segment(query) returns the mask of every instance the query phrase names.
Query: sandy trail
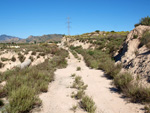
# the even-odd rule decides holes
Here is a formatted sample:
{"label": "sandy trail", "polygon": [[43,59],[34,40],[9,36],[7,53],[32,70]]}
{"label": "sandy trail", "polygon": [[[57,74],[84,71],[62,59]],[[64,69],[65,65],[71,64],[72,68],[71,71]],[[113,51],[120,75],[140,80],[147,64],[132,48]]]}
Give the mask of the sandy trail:
{"label": "sandy trail", "polygon": [[[72,106],[77,104],[77,100],[74,99],[70,97],[71,93],[75,90],[71,88],[68,87],[72,85],[73,79],[71,78],[71,74],[75,73],[77,75],[82,76],[82,80],[83,80],[85,84],[88,84],[87,91],[86,89],[86,94],[92,97],[97,107],[96,113],[141,113],[145,112],[141,110],[143,106],[141,105],[131,103],[127,103],[122,97],[121,99],[121,95],[112,91],[114,89],[112,85],[111,84],[112,81],[107,79],[108,78],[104,77],[104,73],[100,70],[91,69],[86,66],[81,55],[80,54],[81,59],[80,63],[77,59],[75,59],[73,55],[69,51],[70,59],[68,59],[68,64],[67,68],[62,69],[58,69],[55,73],[55,80],[53,83],[49,84],[49,88],[47,93],[44,93],[40,95],[40,97],[43,103],[42,109],[41,109],[40,113],[74,113],[70,109]],[[84,113],[85,111],[78,109],[76,113]],[[81,71],[76,71],[77,67],[81,67]]]}

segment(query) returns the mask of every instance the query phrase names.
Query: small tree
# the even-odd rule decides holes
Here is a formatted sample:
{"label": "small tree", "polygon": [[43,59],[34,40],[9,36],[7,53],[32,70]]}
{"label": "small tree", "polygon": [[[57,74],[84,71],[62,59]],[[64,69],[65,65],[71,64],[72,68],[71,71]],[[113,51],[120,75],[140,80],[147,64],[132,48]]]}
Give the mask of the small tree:
{"label": "small tree", "polygon": [[140,22],[134,25],[136,27],[140,25],[145,25],[150,26],[150,17],[148,16],[146,17],[141,19]]}
{"label": "small tree", "polygon": [[99,33],[101,31],[97,30],[95,32]]}

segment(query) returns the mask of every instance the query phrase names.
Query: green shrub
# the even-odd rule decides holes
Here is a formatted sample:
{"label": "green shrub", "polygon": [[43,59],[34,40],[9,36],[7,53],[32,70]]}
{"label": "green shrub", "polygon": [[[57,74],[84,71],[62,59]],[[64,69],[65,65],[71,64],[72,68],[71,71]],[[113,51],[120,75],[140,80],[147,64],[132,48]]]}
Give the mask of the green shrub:
{"label": "green shrub", "polygon": [[71,77],[75,77],[77,75],[75,73],[71,75]]}
{"label": "green shrub", "polygon": [[114,29],[113,31],[112,29],[111,33],[115,33]]}
{"label": "green shrub", "polygon": [[4,98],[7,94],[6,90],[5,89],[1,87],[0,90],[0,98]]}
{"label": "green shrub", "polygon": [[95,32],[99,33],[101,31],[97,30]]}
{"label": "green shrub", "polygon": [[81,76],[76,76],[75,79],[75,83],[79,84],[81,81]]}
{"label": "green shrub", "polygon": [[77,71],[80,71],[81,69],[81,67],[77,67]]}
{"label": "green shrub", "polygon": [[146,113],[150,113],[150,105],[146,105],[144,108],[145,112]]}
{"label": "green shrub", "polygon": [[29,59],[31,59],[32,63],[34,60],[33,56],[30,56]]}
{"label": "green shrub", "polygon": [[18,56],[22,55],[19,51]]}
{"label": "green shrub", "polygon": [[107,77],[114,78],[120,71],[122,67],[121,64],[115,65],[114,62],[111,61],[111,60],[107,60],[109,61],[104,62],[102,69],[104,70],[107,75]]}
{"label": "green shrub", "polygon": [[84,90],[78,90],[80,91],[76,91],[78,92],[74,95],[76,99],[81,99],[85,94]]}
{"label": "green shrub", "polygon": [[4,104],[3,100],[0,100],[0,107],[4,105]]}
{"label": "green shrub", "polygon": [[34,51],[30,54],[32,55],[36,55],[36,51]]}
{"label": "green shrub", "polygon": [[126,72],[127,73],[117,74],[119,75],[115,76],[114,81],[115,86],[121,90],[126,89],[124,88],[128,88],[129,85],[133,79],[132,75],[131,74]]}
{"label": "green shrub", "polygon": [[45,56],[46,54],[42,52],[43,53],[39,53],[39,56]]}
{"label": "green shrub", "polygon": [[150,31],[145,31],[143,34],[141,40],[140,38],[141,43],[140,41],[140,47],[144,45],[146,45],[146,47],[150,49]]}
{"label": "green shrub", "polygon": [[132,84],[129,86],[127,87],[129,88],[123,89],[124,94],[128,97],[130,97],[131,101],[134,102],[141,102],[139,103],[146,102],[150,102],[150,88],[148,87],[139,86],[136,82],[136,84]]}
{"label": "green shrub", "polygon": [[74,56],[74,57],[78,59],[79,58],[77,54],[74,50],[71,50],[71,52]]}
{"label": "green shrub", "polygon": [[80,104],[82,108],[86,111],[90,113],[95,113],[96,108],[95,103],[92,98],[88,97],[90,96],[86,96],[82,98],[81,103],[82,104]]}
{"label": "green shrub", "polygon": [[7,110],[9,112],[13,113],[17,113],[26,112],[30,110],[36,102],[36,100],[37,100],[35,96],[35,92],[34,89],[25,85],[22,86],[16,90],[14,90],[12,91],[10,96],[9,99],[9,106]]}
{"label": "green shrub", "polygon": [[29,51],[27,49],[24,54],[26,54],[27,55]]}
{"label": "green shrub", "polygon": [[0,68],[3,68],[4,66],[4,65],[1,61],[0,63]]}
{"label": "green shrub", "polygon": [[133,83],[131,82],[133,79],[132,75],[128,73],[122,73],[124,74],[120,74],[116,76],[115,75],[114,82],[115,86],[121,90],[122,92],[123,90],[124,95],[128,97],[130,97],[131,101],[134,102],[150,102],[150,89],[149,87],[145,87],[145,89],[143,86],[139,86],[138,83]]}
{"label": "green shrub", "polygon": [[54,56],[56,57],[53,57],[53,61],[52,59],[51,62],[53,65],[54,66],[58,66],[58,68],[61,68],[66,66],[67,64],[66,58],[65,60],[63,57]]}
{"label": "green shrub", "polygon": [[133,39],[137,39],[138,37],[138,35],[134,35],[133,38]]}
{"label": "green shrub", "polygon": [[24,55],[20,54],[18,54],[19,56],[18,57],[20,61],[20,62],[24,62],[25,58]]}
{"label": "green shrub", "polygon": [[11,61],[15,62],[16,60],[17,59],[13,56],[11,59]]}
{"label": "green shrub", "polygon": [[85,89],[89,86],[88,85],[84,85],[84,82],[82,81],[80,76],[76,76],[74,81],[71,87],[71,88],[75,88],[79,90],[87,90]]}
{"label": "green shrub", "polygon": [[140,22],[134,25],[136,27],[140,25],[143,25],[150,26],[150,17],[148,16],[146,17],[141,19]]}
{"label": "green shrub", "polygon": [[73,105],[71,109],[74,113],[75,113],[78,107],[77,105]]}
{"label": "green shrub", "polygon": [[94,51],[89,50],[88,53],[90,55],[94,55]]}
{"label": "green shrub", "polygon": [[100,69],[104,70],[106,74],[112,78],[118,74],[122,67],[120,63],[120,65],[116,65],[114,64],[115,62],[111,59],[110,55],[106,54],[106,53],[99,50],[84,50],[80,48],[76,49],[75,49],[78,53],[83,55],[85,61],[87,66],[93,68]]}
{"label": "green shrub", "polygon": [[40,54],[39,56],[38,54],[37,59],[40,58]]}
{"label": "green shrub", "polygon": [[[41,101],[35,97],[35,96],[41,92],[45,92],[47,91],[49,82],[53,81],[54,79],[54,71],[58,68],[62,68],[67,66],[67,63],[65,59],[67,57],[68,53],[66,50],[59,50],[51,60],[44,60],[46,61],[42,63],[28,68],[22,69],[17,68],[10,70],[7,71],[2,74],[4,75],[0,77],[0,80],[3,81],[7,81],[7,84],[6,84],[3,89],[5,90],[0,90],[0,97],[6,96],[9,98],[9,102],[10,104],[7,110],[9,113],[18,113],[27,112],[35,105],[40,105]],[[33,91],[30,91],[31,90]]]}
{"label": "green shrub", "polygon": [[1,61],[3,61],[4,62],[10,60],[8,58],[2,57],[1,56]]}
{"label": "green shrub", "polygon": [[48,90],[48,82],[44,82],[40,83],[40,84],[39,88],[41,92],[47,92]]}

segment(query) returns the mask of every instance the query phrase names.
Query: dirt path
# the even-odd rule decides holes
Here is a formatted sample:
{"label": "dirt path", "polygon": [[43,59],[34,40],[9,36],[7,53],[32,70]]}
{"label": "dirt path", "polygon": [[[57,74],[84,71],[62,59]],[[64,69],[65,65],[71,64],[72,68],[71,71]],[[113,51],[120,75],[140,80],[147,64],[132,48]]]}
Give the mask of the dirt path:
{"label": "dirt path", "polygon": [[[71,74],[75,73],[77,75],[81,76],[85,84],[88,84],[87,91],[86,89],[86,94],[92,97],[97,107],[96,113],[143,113],[142,109],[141,111],[140,109],[144,106],[131,103],[127,103],[119,94],[114,92],[113,90],[114,90],[113,86],[111,84],[111,80],[106,79],[106,77],[104,77],[104,73],[100,70],[89,69],[85,64],[82,57],[80,62],[76,59],[74,57],[71,53],[69,53],[70,57],[70,59],[68,59],[68,64],[67,68],[63,69],[58,69],[55,73],[55,81],[50,84],[49,87],[48,92],[46,93],[41,94],[40,97],[43,103],[42,109],[41,109],[40,113],[72,113],[74,112],[69,109],[73,107],[72,106],[77,104],[77,100],[74,99],[70,97],[72,92],[75,90],[71,88],[69,88],[71,85],[73,81]],[[86,113],[82,109],[78,109],[76,113]],[[81,71],[76,71],[77,67],[81,67]]]}

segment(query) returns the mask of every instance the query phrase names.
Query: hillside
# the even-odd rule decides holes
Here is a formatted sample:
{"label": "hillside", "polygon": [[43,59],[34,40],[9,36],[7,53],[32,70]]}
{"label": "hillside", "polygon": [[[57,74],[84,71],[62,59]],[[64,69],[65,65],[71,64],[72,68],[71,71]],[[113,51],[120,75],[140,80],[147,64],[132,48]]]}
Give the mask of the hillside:
{"label": "hillside", "polygon": [[[79,49],[80,48],[84,49],[84,51],[87,51],[83,56],[87,57],[87,65],[88,65],[93,68],[99,68],[105,70],[100,65],[101,60],[96,60],[96,57],[100,59],[97,55],[101,53],[102,54],[103,52],[103,56],[107,56],[111,58],[115,64],[122,64],[122,71],[126,71],[131,73],[133,77],[140,77],[142,81],[144,80],[145,82],[150,81],[149,77],[150,71],[149,69],[150,65],[149,66],[150,58],[149,54],[150,52],[150,46],[149,41],[150,35],[150,27],[148,26],[140,25],[136,27],[131,31],[129,32],[96,32],[88,33],[80,35],[72,36],[63,38],[63,42],[68,46],[75,50],[80,52]],[[89,60],[88,61],[89,57],[93,58]],[[91,56],[85,55],[85,54],[89,54]],[[82,53],[83,55],[83,51],[82,50]],[[66,41],[67,38],[67,43]],[[93,55],[95,54],[96,56]],[[95,62],[100,62],[98,63]]]}
{"label": "hillside", "polygon": [[28,43],[41,42],[54,42],[57,41],[55,42],[61,41],[62,37],[62,35],[60,34],[48,34],[50,35],[36,36],[29,36],[25,41]]}
{"label": "hillside", "polygon": [[[140,25],[135,28],[128,34],[127,38],[119,52],[119,54],[115,56],[116,61],[121,62],[123,64],[123,68],[126,70],[130,71],[134,76],[139,76],[147,81],[149,81],[150,68],[149,70],[150,64],[149,65],[150,59],[150,49],[148,45],[150,36],[150,26],[149,26]],[[144,40],[144,44],[143,42]]]}
{"label": "hillside", "polygon": [[0,43],[11,42],[17,42],[22,39],[20,39],[20,38],[12,36],[4,35],[0,35]]}
{"label": "hillside", "polygon": [[13,43],[11,42],[18,43],[33,43],[37,42],[35,43],[46,42],[60,42],[62,38],[62,35],[60,34],[47,34],[49,35],[37,36],[32,36],[32,35],[25,39],[23,39],[16,37],[11,36],[3,35],[0,36],[0,43]]}
{"label": "hillside", "polygon": [[[132,102],[139,103],[150,102],[150,83],[149,85],[150,79],[150,75],[149,77],[150,71],[149,69],[150,65],[149,66],[150,58],[150,26],[140,25],[139,25],[129,32],[96,32],[88,33],[76,36],[68,36],[63,38],[62,42],[65,46],[69,47],[69,49],[76,58],[78,58],[77,53],[82,55],[87,66],[93,69],[102,70],[104,71],[106,77],[113,80],[112,81],[112,82],[115,87],[120,92],[122,92],[124,97],[128,97],[128,100]],[[150,110],[150,107],[146,107],[145,106],[146,110]],[[150,112],[145,112],[148,113]]]}
{"label": "hillside", "polygon": [[[32,113],[44,113],[48,112],[59,113],[71,113],[75,112],[84,113],[88,112],[91,113],[98,113],[102,112],[106,113],[110,112],[111,113],[138,113],[136,112],[144,113],[144,105],[135,103],[150,102],[149,95],[149,88],[139,84],[143,79],[139,78],[125,68],[126,62],[130,61],[135,59],[134,55],[135,51],[131,48],[137,47],[142,42],[141,40],[145,31],[149,30],[149,27],[145,26],[139,26],[130,32],[117,32],[113,31],[109,32],[99,31],[73,36],[64,36],[61,42],[57,45],[53,43],[34,43],[37,42],[42,42],[43,40],[50,41],[47,39],[54,39],[49,36],[36,36],[38,37],[31,36],[23,40],[29,42],[28,44],[16,44],[19,46],[6,46],[1,49],[1,70],[2,74],[0,87],[1,86],[3,90],[1,91],[0,95],[5,105],[9,100],[9,109],[6,109],[6,111],[16,112],[20,112],[22,113],[31,110]],[[30,61],[29,68],[19,69],[13,67],[16,66],[21,68],[23,64],[25,65],[27,61]],[[148,42],[144,45],[140,45],[139,49],[145,47],[145,48],[150,47]],[[30,101],[28,100],[33,100],[28,103],[26,109],[24,103]],[[129,97],[127,103],[126,99],[120,97]],[[126,56],[130,57],[132,59],[127,60]],[[89,100],[90,107],[86,104]],[[149,63],[148,63],[145,58],[145,65]],[[9,97],[6,100],[2,97]],[[140,58],[142,62],[144,62],[141,56]],[[123,57],[126,60],[122,60]],[[22,86],[18,86],[19,83]],[[20,100],[21,97],[24,100]],[[20,105],[23,109],[20,109]],[[119,93],[122,91],[124,93]],[[145,51],[146,53],[149,51]],[[129,55],[125,55],[129,53]],[[31,90],[31,86],[33,87]],[[4,106],[2,109],[6,107]],[[134,49],[137,50],[138,48]]]}

